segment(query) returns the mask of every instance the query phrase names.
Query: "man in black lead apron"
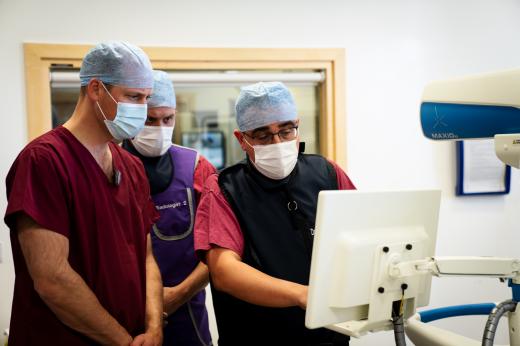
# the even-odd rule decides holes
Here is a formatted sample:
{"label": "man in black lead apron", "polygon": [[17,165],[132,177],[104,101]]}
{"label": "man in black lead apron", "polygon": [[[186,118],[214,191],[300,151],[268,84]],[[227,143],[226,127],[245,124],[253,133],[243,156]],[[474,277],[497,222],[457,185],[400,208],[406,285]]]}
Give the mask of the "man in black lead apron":
{"label": "man in black lead apron", "polygon": [[318,194],[320,190],[354,189],[354,185],[339,166],[319,155],[306,155],[300,150],[299,121],[294,100],[289,90],[280,82],[256,83],[242,89],[236,103],[236,114],[239,129],[233,133],[247,156],[245,160],[209,177],[201,198],[195,226],[195,248],[210,270],[213,300],[219,335],[218,346],[239,345],[348,345],[348,337],[326,329],[308,330],[304,324],[313,236]]}

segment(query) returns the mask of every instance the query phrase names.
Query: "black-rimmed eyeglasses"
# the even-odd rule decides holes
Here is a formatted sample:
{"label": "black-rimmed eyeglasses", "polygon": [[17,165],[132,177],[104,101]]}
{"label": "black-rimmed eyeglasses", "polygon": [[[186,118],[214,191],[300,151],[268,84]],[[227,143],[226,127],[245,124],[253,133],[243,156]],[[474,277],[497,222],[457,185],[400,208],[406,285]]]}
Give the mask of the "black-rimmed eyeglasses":
{"label": "black-rimmed eyeglasses", "polygon": [[298,126],[294,126],[289,128],[283,129],[275,133],[267,132],[260,132],[254,135],[250,135],[244,132],[243,134],[254,140],[257,144],[265,145],[273,143],[274,136],[278,136],[281,142],[284,142],[294,140],[298,135]]}

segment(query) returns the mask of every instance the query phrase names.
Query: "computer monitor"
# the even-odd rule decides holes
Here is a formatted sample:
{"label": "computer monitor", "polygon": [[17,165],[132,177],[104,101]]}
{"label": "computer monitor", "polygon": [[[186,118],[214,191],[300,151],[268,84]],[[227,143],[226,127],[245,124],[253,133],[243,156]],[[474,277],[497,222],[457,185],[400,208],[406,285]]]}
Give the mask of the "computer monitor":
{"label": "computer monitor", "polygon": [[196,132],[181,132],[181,145],[195,149],[202,155],[217,169],[222,169],[226,166],[225,143],[224,132],[216,130],[210,130],[212,131]]}
{"label": "computer monitor", "polygon": [[397,279],[389,274],[388,268],[390,263],[425,259],[434,255],[440,202],[440,190],[366,192],[350,190],[348,191],[323,191],[319,193],[311,267],[305,326],[309,328],[325,327],[349,335],[358,337],[369,331],[387,330],[392,329],[391,314],[393,302],[401,300],[404,286],[404,318],[412,316],[417,307],[428,305],[431,283],[431,275],[414,275]]}

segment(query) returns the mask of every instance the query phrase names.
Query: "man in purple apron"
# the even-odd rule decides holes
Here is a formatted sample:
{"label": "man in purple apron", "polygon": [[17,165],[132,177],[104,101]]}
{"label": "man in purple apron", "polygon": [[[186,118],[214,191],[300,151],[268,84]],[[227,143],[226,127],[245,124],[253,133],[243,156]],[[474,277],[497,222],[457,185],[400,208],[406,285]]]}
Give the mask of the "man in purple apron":
{"label": "man in purple apron", "polygon": [[208,269],[196,256],[194,251],[193,228],[195,213],[204,182],[208,176],[215,172],[215,168],[194,150],[172,144],[172,138],[175,121],[176,101],[173,85],[167,73],[160,71],[154,71],[154,87],[152,95],[148,102],[148,117],[143,130],[132,141],[123,141],[123,147],[142,160],[150,185],[152,198],[160,215],[159,221],[154,225],[151,233],[153,250],[161,272],[164,287],[163,291],[164,309],[168,315],[167,324],[164,329],[164,345],[188,346],[197,345],[212,345],[208,324],[208,317],[205,305],[205,287],[208,282]]}

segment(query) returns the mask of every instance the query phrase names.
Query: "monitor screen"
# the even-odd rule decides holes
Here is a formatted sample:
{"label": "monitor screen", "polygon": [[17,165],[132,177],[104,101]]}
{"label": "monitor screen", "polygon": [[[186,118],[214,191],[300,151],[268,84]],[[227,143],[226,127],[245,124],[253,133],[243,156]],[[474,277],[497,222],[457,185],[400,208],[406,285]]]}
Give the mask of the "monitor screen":
{"label": "monitor screen", "polygon": [[[429,302],[431,275],[416,275],[398,279],[389,276],[388,264],[423,259],[434,256],[440,200],[440,190],[366,192],[351,190],[348,191],[323,191],[319,193],[316,221],[316,230],[313,247],[306,318],[306,327],[311,328],[326,327],[350,335],[359,336],[368,331],[392,329],[391,316],[392,303],[403,298],[405,307],[405,318],[412,315],[417,307],[426,306]],[[340,325],[333,324],[348,322]]]}
{"label": "monitor screen", "polygon": [[207,131],[203,132],[181,132],[181,145],[197,150],[202,155],[217,169],[221,169],[225,167],[226,163],[225,148],[224,133],[221,131]]}

